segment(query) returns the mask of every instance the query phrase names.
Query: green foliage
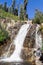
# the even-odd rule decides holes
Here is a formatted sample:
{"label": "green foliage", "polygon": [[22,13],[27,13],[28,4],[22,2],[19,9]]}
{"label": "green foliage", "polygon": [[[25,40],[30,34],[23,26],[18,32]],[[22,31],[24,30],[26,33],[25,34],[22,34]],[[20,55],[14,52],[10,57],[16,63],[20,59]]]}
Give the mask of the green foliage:
{"label": "green foliage", "polygon": [[24,5],[21,5],[20,8],[20,20],[27,20],[28,19],[27,8],[28,0],[24,0]]}
{"label": "green foliage", "polygon": [[17,15],[18,17],[18,10],[19,9],[15,8],[15,0],[12,0],[12,4],[11,7],[7,7],[7,2],[4,2],[4,7],[1,3],[0,5],[0,9],[2,9],[6,12],[8,12],[14,15]]}
{"label": "green foliage", "polygon": [[[16,9],[16,6],[15,8],[16,0],[12,0],[12,4],[11,7],[7,7],[7,2],[4,3],[4,7],[3,5],[0,5],[0,16],[1,18],[5,18],[8,17],[17,21],[18,19],[18,5]],[[28,14],[26,12],[27,8],[28,0],[24,0],[24,4],[25,5],[21,6],[20,11],[20,20],[27,20],[28,18]]]}
{"label": "green foliage", "polygon": [[6,18],[7,17],[16,21],[18,20],[18,16],[15,15],[15,16],[10,13],[3,11],[5,10],[0,9],[0,17],[2,18]]}
{"label": "green foliage", "polygon": [[4,11],[7,11],[7,2],[5,2],[3,8]]}
{"label": "green foliage", "polygon": [[8,10],[9,13],[11,13],[11,7],[9,7]]}
{"label": "green foliage", "polygon": [[7,39],[8,39],[9,35],[8,37],[8,33],[1,25],[0,23],[0,42],[2,42]]}
{"label": "green foliage", "polygon": [[26,10],[27,6],[28,0],[24,0],[24,10]]}
{"label": "green foliage", "polygon": [[27,17],[28,19],[26,12],[27,14],[27,8],[28,0],[24,0],[24,18],[26,18]]}
{"label": "green foliage", "polygon": [[39,29],[43,35],[43,25],[41,25]]}
{"label": "green foliage", "polygon": [[24,20],[24,8],[21,4],[20,11],[20,20]]}
{"label": "green foliage", "polygon": [[12,0],[12,5],[14,9],[15,7],[15,0]]}
{"label": "green foliage", "polygon": [[13,4],[11,8],[11,13],[14,14],[14,9]]}
{"label": "green foliage", "polygon": [[37,10],[36,10],[34,19],[31,21],[34,23],[40,24],[43,23],[43,13]]}
{"label": "green foliage", "polygon": [[14,15],[17,15],[18,17],[18,11],[17,7],[14,11]]}
{"label": "green foliage", "polygon": [[11,12],[13,14],[14,14],[15,2],[15,0],[12,0]]}
{"label": "green foliage", "polygon": [[3,7],[2,3],[1,5],[0,3],[0,9],[4,8]]}

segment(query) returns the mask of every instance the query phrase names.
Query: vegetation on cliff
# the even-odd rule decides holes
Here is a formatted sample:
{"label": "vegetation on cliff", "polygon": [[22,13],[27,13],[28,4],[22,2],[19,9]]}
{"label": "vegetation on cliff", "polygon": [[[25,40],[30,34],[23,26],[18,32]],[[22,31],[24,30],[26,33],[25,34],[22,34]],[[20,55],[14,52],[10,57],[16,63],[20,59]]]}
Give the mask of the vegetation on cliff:
{"label": "vegetation on cliff", "polygon": [[1,25],[0,23],[0,43],[3,43],[7,38],[8,40],[9,35],[8,37],[8,33]]}
{"label": "vegetation on cliff", "polygon": [[[20,11],[19,11],[18,7],[19,7],[19,5],[18,6],[15,6],[16,5],[16,0],[12,0],[12,3],[10,7],[7,7],[7,2],[4,2],[4,4],[0,4],[0,8],[2,10],[2,12],[0,12],[1,15],[0,15],[0,17],[9,17],[15,20],[15,19],[18,20],[18,14],[19,14],[19,18],[21,20],[21,19],[24,20],[25,18],[28,19],[28,14],[27,14],[27,4],[28,4],[28,0],[24,0],[24,4],[23,4],[23,10],[21,10],[22,8],[20,7]],[[18,11],[20,12],[18,13]],[[25,17],[23,18],[23,17]],[[21,11],[22,11],[22,12]],[[20,14],[19,13],[20,13]]]}
{"label": "vegetation on cliff", "polygon": [[43,23],[43,13],[36,9],[35,15],[32,21],[34,23],[40,24]]}
{"label": "vegetation on cliff", "polygon": [[40,30],[43,35],[43,25],[41,25],[39,30]]}
{"label": "vegetation on cliff", "polygon": [[12,0],[12,2],[11,7],[7,7],[7,2],[5,0],[4,4],[0,4],[0,8],[4,10],[6,12],[8,12],[14,15],[18,16],[18,10],[19,9],[15,8],[15,0]]}
{"label": "vegetation on cliff", "polygon": [[18,16],[14,16],[14,15],[4,11],[5,10],[0,9],[0,18],[7,18],[7,17],[14,20],[18,20]]}

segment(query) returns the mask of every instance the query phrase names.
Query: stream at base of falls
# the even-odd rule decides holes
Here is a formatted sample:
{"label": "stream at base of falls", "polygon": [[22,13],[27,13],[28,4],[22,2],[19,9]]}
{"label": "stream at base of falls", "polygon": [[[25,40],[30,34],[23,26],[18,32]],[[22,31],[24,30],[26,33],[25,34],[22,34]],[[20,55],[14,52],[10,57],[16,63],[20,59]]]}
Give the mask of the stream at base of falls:
{"label": "stream at base of falls", "polygon": [[0,65],[33,65],[31,63],[27,62],[21,62],[23,63],[20,62],[16,63],[18,62],[12,63],[7,63],[1,62]]}

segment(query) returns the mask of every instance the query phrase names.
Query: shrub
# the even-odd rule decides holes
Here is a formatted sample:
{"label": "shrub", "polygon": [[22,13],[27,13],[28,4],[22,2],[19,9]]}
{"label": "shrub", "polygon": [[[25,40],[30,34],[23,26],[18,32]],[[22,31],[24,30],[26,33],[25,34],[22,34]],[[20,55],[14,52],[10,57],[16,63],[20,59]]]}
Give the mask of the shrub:
{"label": "shrub", "polygon": [[43,25],[41,25],[39,29],[43,35]]}
{"label": "shrub", "polygon": [[1,25],[0,23],[0,43],[7,39],[8,39],[9,35],[8,37],[8,33]]}
{"label": "shrub", "polygon": [[36,9],[35,15],[32,21],[34,23],[40,24],[43,23],[43,13],[37,10]]}

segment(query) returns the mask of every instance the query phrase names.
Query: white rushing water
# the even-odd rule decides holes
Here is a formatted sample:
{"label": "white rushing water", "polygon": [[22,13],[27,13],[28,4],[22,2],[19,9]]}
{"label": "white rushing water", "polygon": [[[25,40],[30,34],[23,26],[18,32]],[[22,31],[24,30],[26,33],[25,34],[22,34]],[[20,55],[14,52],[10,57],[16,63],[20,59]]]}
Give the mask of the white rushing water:
{"label": "white rushing water", "polygon": [[[35,60],[36,59],[35,61],[36,65],[41,65],[43,65],[43,64],[41,64],[41,61],[40,63],[39,59],[41,55],[41,50],[40,50],[42,47],[42,36],[40,32],[39,34],[39,25],[37,25],[36,29],[36,33],[35,37],[36,35],[35,41],[36,39],[36,46],[35,44],[36,51],[35,56],[36,56]],[[39,50],[37,49],[40,48]]]}
{"label": "white rushing water", "polygon": [[23,25],[22,25],[16,37],[13,42],[14,46],[15,44],[15,49],[13,53],[10,57],[2,59],[0,59],[0,62],[4,61],[5,62],[18,62],[23,60],[20,58],[20,54],[23,46],[24,41],[28,31],[29,31],[30,27],[31,27],[30,24],[25,24]]}
{"label": "white rushing water", "polygon": [[35,37],[36,43],[36,49],[41,48],[42,48],[42,37],[41,33],[39,34],[38,35],[39,25],[37,25],[36,30],[36,39]]}

